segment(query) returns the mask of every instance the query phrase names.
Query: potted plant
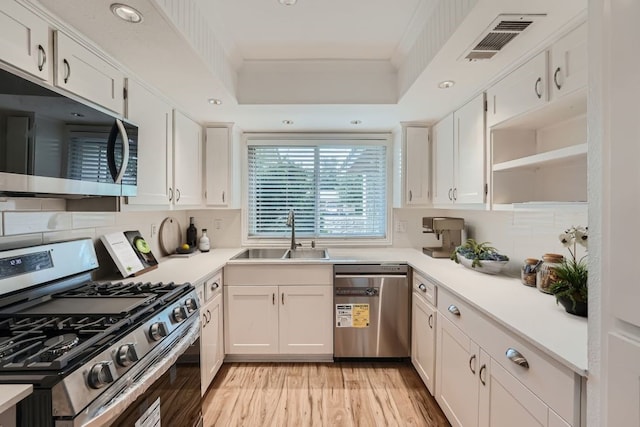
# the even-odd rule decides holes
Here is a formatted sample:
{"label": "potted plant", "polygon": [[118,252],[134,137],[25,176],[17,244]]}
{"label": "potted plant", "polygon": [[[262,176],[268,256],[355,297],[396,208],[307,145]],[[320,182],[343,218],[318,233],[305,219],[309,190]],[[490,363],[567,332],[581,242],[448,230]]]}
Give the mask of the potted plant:
{"label": "potted plant", "polygon": [[465,243],[457,247],[451,255],[451,259],[457,263],[461,263],[464,266],[484,273],[493,274],[499,273],[509,260],[507,256],[499,254],[498,251],[487,242],[478,243],[475,239],[468,238]]}
{"label": "potted plant", "polygon": [[571,257],[565,258],[559,266],[555,268],[555,274],[556,278],[555,282],[550,285],[549,290],[556,298],[556,302],[562,304],[567,312],[575,315],[587,317],[588,289],[588,266],[585,259],[586,255],[578,259],[577,256],[577,244],[587,248],[588,236],[588,227],[572,227],[559,236],[561,242],[568,250]]}

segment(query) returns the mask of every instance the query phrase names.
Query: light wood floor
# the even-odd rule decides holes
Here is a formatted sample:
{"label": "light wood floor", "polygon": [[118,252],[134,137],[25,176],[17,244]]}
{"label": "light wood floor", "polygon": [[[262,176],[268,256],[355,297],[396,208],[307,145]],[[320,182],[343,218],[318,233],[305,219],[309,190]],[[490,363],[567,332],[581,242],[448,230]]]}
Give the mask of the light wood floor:
{"label": "light wood floor", "polygon": [[224,364],[211,385],[203,401],[204,427],[221,426],[419,426],[431,427],[450,426],[442,412],[421,381],[417,373],[409,363],[393,362],[340,362],[336,363],[238,363]]}

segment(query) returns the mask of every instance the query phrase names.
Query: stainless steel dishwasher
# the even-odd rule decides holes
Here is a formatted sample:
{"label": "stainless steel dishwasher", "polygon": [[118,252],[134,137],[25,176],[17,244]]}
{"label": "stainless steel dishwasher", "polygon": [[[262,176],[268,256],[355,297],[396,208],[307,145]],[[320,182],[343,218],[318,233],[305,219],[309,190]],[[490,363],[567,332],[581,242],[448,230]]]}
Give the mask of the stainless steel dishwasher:
{"label": "stainless steel dishwasher", "polygon": [[411,295],[410,270],[406,264],[380,264],[334,265],[334,301],[335,307],[334,328],[334,357],[339,358],[361,357],[366,358],[404,358],[410,356]]}

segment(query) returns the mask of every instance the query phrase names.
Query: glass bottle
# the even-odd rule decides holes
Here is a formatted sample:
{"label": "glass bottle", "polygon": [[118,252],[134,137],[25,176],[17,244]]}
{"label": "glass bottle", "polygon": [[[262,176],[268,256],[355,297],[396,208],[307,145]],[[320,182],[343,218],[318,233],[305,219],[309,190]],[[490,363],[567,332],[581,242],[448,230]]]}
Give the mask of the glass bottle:
{"label": "glass bottle", "polygon": [[190,224],[188,228],[187,229],[186,238],[186,242],[190,247],[195,248],[197,243],[197,230],[194,224],[194,217],[190,217]]}
{"label": "glass bottle", "polygon": [[202,252],[208,252],[210,249],[210,240],[208,236],[207,235],[207,229],[202,228],[202,234],[200,238],[199,245],[199,250]]}
{"label": "glass bottle", "polygon": [[551,293],[549,289],[551,285],[557,281],[556,270],[564,260],[563,255],[549,253],[542,256],[543,262],[538,270],[536,280],[538,290],[545,293]]}

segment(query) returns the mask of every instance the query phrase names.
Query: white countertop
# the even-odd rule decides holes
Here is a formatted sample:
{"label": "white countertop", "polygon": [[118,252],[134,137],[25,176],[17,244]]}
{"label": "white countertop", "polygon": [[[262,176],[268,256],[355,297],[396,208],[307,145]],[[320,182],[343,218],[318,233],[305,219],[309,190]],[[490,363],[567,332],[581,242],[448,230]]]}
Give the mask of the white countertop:
{"label": "white countertop", "polygon": [[6,411],[31,394],[33,390],[33,386],[28,384],[27,385],[21,384],[0,384],[0,414]]}
{"label": "white countertop", "polygon": [[[415,249],[407,248],[329,248],[330,260],[254,260],[232,261],[236,263],[294,262],[299,263],[385,262],[406,262],[438,285],[450,291],[511,332],[531,343],[542,351],[580,375],[587,376],[587,319],[567,314],[562,306],[557,305],[553,296],[541,293],[536,289],[522,285],[519,279],[505,276],[494,276],[472,271],[447,259],[434,259]],[[242,251],[242,247],[230,249],[213,249],[207,253],[201,253],[188,258],[171,258],[161,262],[159,268],[140,276],[139,280],[152,281],[196,282],[204,278],[210,273],[223,267],[231,257]]]}

